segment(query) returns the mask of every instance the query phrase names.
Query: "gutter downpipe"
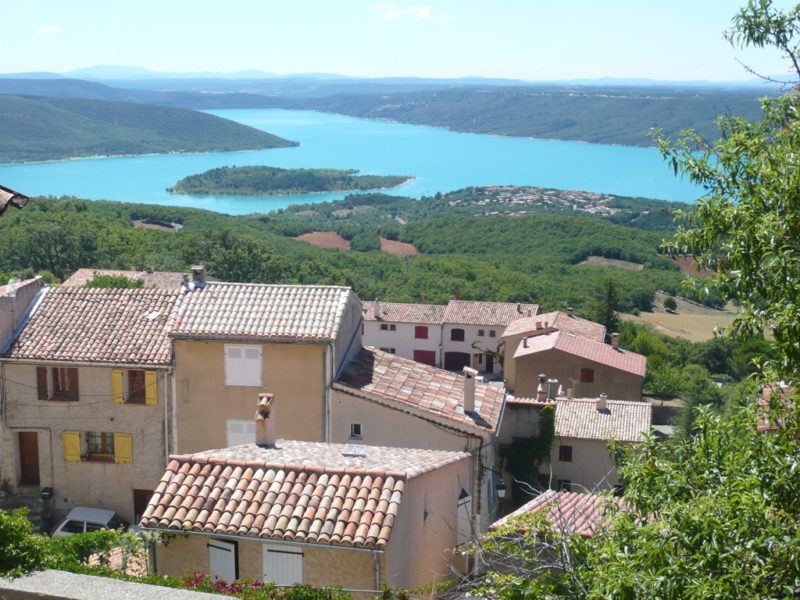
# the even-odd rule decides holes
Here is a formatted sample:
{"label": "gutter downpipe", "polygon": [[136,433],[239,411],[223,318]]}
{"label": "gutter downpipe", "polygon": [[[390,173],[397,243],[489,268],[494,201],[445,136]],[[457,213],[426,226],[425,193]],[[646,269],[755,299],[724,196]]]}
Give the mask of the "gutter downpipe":
{"label": "gutter downpipe", "polygon": [[169,374],[163,379],[164,429],[165,461],[165,465],[169,464],[170,447],[169,428],[169,419],[168,408],[170,403],[168,398],[169,390]]}
{"label": "gutter downpipe", "polygon": [[[171,396],[172,412],[171,416],[172,434],[172,446],[170,454],[174,453],[178,454],[177,431],[177,390],[176,379],[174,371],[171,378],[172,382],[172,392]],[[167,465],[169,462],[169,456],[167,456]]]}
{"label": "gutter downpipe", "polygon": [[[472,525],[473,536],[476,542],[480,534],[480,521],[482,488],[482,474],[483,470],[482,459],[483,438],[477,437],[479,441],[475,454],[473,485],[473,496],[474,500],[473,504]],[[474,547],[473,556],[473,574],[479,574],[480,545],[476,543]]]}

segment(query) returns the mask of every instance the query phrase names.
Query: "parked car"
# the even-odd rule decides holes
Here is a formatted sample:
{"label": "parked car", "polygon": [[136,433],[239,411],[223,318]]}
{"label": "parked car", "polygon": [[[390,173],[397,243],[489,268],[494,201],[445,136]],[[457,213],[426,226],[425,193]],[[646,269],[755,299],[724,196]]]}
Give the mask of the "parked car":
{"label": "parked car", "polygon": [[64,519],[63,519],[52,529],[51,534],[52,537],[75,535],[73,534],[95,531],[102,529],[108,529],[115,530],[121,528],[128,530],[129,526],[128,522],[117,515],[114,511],[105,509],[78,506],[71,509]]}

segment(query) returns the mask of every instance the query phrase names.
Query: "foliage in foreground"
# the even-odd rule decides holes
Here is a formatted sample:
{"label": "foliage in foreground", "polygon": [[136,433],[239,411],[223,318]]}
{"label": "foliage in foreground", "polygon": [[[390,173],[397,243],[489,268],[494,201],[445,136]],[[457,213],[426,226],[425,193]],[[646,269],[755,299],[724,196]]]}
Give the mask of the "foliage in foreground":
{"label": "foliage in foreground", "polygon": [[622,451],[620,469],[628,511],[608,507],[609,526],[590,540],[553,531],[542,518],[529,519],[520,527],[506,528],[490,536],[483,551],[492,568],[480,584],[480,592],[495,598],[540,598],[549,595],[570,598],[759,598],[796,597],[800,592],[800,444],[800,411],[778,401],[770,407],[771,422],[781,421],[783,427],[767,432],[759,430],[756,423],[766,418],[765,409],[752,405],[739,408],[729,420],[700,408],[691,435],[666,443],[651,439],[638,447]]}

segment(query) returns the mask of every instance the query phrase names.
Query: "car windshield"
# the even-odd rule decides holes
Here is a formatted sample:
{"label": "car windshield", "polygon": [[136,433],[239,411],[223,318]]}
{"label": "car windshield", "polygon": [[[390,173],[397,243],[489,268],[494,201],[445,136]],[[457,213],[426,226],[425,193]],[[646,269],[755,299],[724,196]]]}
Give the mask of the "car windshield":
{"label": "car windshield", "polygon": [[125,530],[129,527],[129,523],[123,519],[116,515],[114,515],[108,523],[107,528],[115,530],[121,528]]}

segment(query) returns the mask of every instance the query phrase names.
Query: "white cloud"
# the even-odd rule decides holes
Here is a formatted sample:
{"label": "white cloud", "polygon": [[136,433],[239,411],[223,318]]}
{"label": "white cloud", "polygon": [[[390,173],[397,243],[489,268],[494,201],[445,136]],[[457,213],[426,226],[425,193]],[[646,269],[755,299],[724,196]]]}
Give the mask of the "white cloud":
{"label": "white cloud", "polygon": [[405,7],[390,3],[382,3],[371,6],[375,13],[369,18],[372,20],[386,22],[397,21],[406,18],[412,18],[418,21],[429,21],[433,20],[433,14],[431,9],[427,6],[415,5]]}
{"label": "white cloud", "polygon": [[47,25],[39,29],[39,33],[47,35],[54,35],[62,33],[62,28],[56,25]]}

